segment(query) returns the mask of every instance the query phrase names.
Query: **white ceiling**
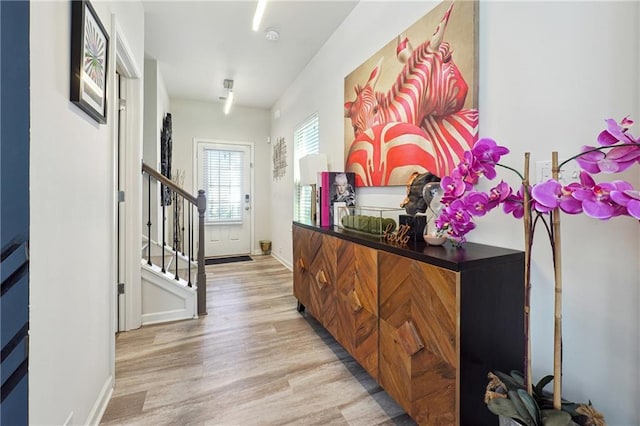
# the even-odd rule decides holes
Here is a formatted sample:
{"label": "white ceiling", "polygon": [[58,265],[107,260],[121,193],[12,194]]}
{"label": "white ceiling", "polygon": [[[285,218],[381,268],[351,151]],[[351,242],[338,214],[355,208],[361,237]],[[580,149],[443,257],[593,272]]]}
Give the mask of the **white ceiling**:
{"label": "white ceiling", "polygon": [[[358,2],[354,0],[340,1],[295,1],[281,0],[268,2],[260,28],[257,32],[252,32],[251,25],[257,1],[145,1],[145,57],[157,60],[170,97],[215,102],[222,102],[219,98],[226,95],[223,85],[223,79],[234,79],[234,103],[243,106],[270,108],[327,40]],[[276,28],[280,34],[280,40],[276,42],[266,41],[265,32],[267,28]]]}

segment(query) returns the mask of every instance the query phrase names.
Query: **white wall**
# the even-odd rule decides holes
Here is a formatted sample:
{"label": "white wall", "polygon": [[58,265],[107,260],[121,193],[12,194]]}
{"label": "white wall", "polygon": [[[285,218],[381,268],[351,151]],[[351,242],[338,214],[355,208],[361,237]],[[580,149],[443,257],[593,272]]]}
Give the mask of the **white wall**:
{"label": "white wall", "polygon": [[270,210],[271,154],[271,144],[266,143],[269,132],[269,111],[264,109],[242,107],[234,105],[229,115],[224,115],[222,105],[181,99],[171,99],[171,110],[173,122],[173,161],[174,169],[180,168],[186,170],[184,187],[190,191],[194,187],[193,168],[194,138],[254,143],[254,179],[255,183],[253,204],[254,214],[254,241],[251,251],[259,252],[259,240],[272,238],[269,228],[270,222]]}
{"label": "white wall", "polygon": [[[160,164],[161,158],[160,141],[164,117],[170,110],[170,101],[164,81],[156,59],[144,59],[144,116],[143,157],[145,163],[158,171],[162,171]],[[152,225],[151,230],[152,238],[157,241],[162,241],[161,228],[162,214],[159,202],[159,186],[156,181],[152,179],[151,188],[152,195],[151,208]],[[143,184],[143,197],[146,215],[148,195],[148,184]],[[146,236],[148,232],[146,227],[143,232]]]}
{"label": "white wall", "polygon": [[[30,330],[29,415],[31,424],[84,424],[97,421],[113,383],[113,289],[113,248],[115,200],[112,115],[108,116],[108,125],[99,125],[69,101],[70,2],[32,2],[30,17],[31,146],[30,159]],[[113,3],[93,3],[106,29],[110,32],[112,13],[117,15],[119,25],[125,35],[139,68],[143,66],[143,9],[139,2]]]}
{"label": "white wall", "polygon": [[[532,161],[550,160],[552,150],[558,150],[561,158],[566,158],[585,144],[593,144],[605,118],[620,118],[628,114],[640,122],[639,94],[640,48],[637,24],[640,2],[524,2],[482,2],[480,6],[479,87],[480,135],[493,137],[513,151],[504,162],[521,170],[524,151],[531,151]],[[640,228],[637,221],[625,217],[601,222],[584,217],[564,215],[562,219],[562,247],[564,290],[564,397],[577,400],[591,400],[612,425],[640,424],[639,399],[640,320],[636,304],[640,298]],[[280,119],[272,119],[271,138],[282,136],[291,142],[294,127],[313,112],[319,112],[321,151],[328,155],[330,171],[343,169],[343,103],[344,77],[381,47],[433,7],[437,3],[415,2],[361,2],[273,107],[272,113],[280,112]],[[552,372],[553,334],[553,271],[547,243],[539,233],[536,239],[533,270],[532,331],[534,375],[538,378]],[[289,142],[287,176],[272,184],[272,227],[274,252],[291,265],[292,171],[292,147]],[[522,223],[496,211],[478,222],[478,228],[469,235],[469,241],[523,249]],[[404,198],[404,187],[359,189],[359,203],[395,207]],[[625,175],[636,187],[640,186],[639,168]]]}

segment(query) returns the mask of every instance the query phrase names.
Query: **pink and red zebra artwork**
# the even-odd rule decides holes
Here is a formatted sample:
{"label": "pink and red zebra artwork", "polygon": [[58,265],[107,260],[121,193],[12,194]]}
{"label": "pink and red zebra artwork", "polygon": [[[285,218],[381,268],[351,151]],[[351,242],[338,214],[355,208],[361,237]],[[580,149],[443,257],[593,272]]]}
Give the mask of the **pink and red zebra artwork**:
{"label": "pink and red zebra artwork", "polygon": [[478,128],[477,93],[477,1],[447,2],[437,6],[345,78],[345,170],[356,174],[356,186],[380,186],[405,185],[412,172],[430,172],[437,176],[447,175],[458,163],[464,151],[470,149],[477,138]]}

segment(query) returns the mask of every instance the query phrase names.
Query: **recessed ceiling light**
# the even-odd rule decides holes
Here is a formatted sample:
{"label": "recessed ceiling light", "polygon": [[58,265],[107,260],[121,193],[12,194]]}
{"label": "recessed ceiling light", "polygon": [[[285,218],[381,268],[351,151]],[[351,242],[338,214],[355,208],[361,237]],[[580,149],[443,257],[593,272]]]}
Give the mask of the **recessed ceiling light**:
{"label": "recessed ceiling light", "polygon": [[265,32],[265,36],[268,41],[278,41],[280,37],[279,33],[277,30],[273,29],[267,29]]}
{"label": "recessed ceiling light", "polygon": [[267,0],[258,0],[252,23],[252,28],[253,32],[258,31],[263,15],[266,5]]}

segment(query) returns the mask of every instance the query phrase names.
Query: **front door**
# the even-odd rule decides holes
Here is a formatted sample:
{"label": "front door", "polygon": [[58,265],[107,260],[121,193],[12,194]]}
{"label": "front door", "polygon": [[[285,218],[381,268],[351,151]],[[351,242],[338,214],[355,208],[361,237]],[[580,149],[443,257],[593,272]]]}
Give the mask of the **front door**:
{"label": "front door", "polygon": [[202,141],[197,141],[197,189],[204,189],[207,199],[207,207],[205,219],[205,257],[213,257],[250,254],[252,245],[251,237],[252,217],[252,164],[253,146],[249,143],[241,143]]}

